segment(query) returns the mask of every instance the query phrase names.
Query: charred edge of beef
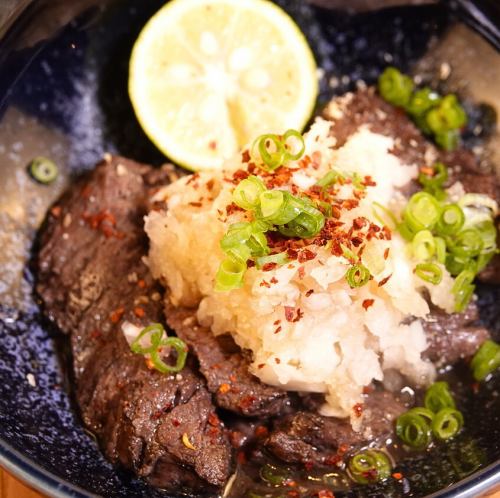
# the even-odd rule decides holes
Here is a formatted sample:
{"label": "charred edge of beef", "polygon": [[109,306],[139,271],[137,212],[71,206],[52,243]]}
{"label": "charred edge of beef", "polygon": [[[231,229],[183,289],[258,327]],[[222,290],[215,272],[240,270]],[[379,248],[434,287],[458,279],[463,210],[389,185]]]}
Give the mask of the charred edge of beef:
{"label": "charred edge of beef", "polygon": [[[205,382],[189,362],[179,375],[164,375],[148,369],[142,356],[132,354],[121,330],[122,322],[128,321],[140,326],[162,320],[161,294],[142,259],[147,250],[147,240],[143,230],[143,217],[151,190],[166,182],[166,173],[119,157],[115,157],[98,165],[92,174],[73,186],[57,205],[52,208],[41,239],[41,247],[38,258],[38,276],[37,291],[43,300],[45,312],[65,332],[71,334],[71,339],[78,400],[85,424],[96,434],[107,457],[132,469],[155,485],[178,491],[182,489],[208,491],[224,484],[229,475],[231,450],[223,425],[218,418]],[[187,446],[183,441],[183,436],[190,442]]]}
{"label": "charred edge of beef", "polygon": [[220,407],[245,416],[272,416],[282,413],[290,404],[290,399],[286,391],[264,384],[249,372],[250,360],[238,347],[229,335],[215,337],[208,328],[200,326],[196,318],[195,311],[191,309],[177,308],[169,304],[165,310],[167,323],[192,349],[198,359],[201,372],[207,380],[208,389],[214,394],[216,404]]}

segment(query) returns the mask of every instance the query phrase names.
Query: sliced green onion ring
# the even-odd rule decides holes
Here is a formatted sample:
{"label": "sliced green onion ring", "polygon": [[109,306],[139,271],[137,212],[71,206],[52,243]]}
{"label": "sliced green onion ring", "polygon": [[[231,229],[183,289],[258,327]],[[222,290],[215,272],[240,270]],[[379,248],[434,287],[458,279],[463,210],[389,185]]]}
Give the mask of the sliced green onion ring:
{"label": "sliced green onion ring", "polygon": [[44,184],[49,184],[53,182],[57,179],[58,175],[58,168],[56,164],[51,160],[45,157],[40,156],[33,159],[29,165],[29,172],[32,177],[38,182]]}
{"label": "sliced green onion ring", "polygon": [[420,182],[423,187],[431,188],[432,189],[441,188],[448,178],[448,170],[446,166],[441,162],[436,162],[433,166],[433,174],[434,175],[430,176],[421,172],[418,177],[418,181]]}
{"label": "sliced green onion ring", "polygon": [[257,268],[261,270],[264,265],[271,263],[274,263],[280,266],[287,263],[289,260],[286,252],[277,253],[265,256],[256,258],[255,263]]}
{"label": "sliced green onion ring", "polygon": [[305,151],[305,143],[302,134],[295,130],[289,129],[283,136],[283,142],[285,150],[285,161],[295,161],[300,159],[303,155]]}
{"label": "sliced green onion ring", "polygon": [[421,260],[427,260],[431,259],[434,255],[436,251],[436,243],[434,238],[432,234],[429,230],[421,230],[415,234],[412,243],[412,247],[413,253],[416,259]]}
{"label": "sliced green onion ring", "polygon": [[247,210],[252,210],[258,207],[261,193],[266,190],[264,183],[258,177],[251,175],[239,183],[233,192],[232,197],[234,203],[240,207]]}
{"label": "sliced green onion ring", "polygon": [[371,275],[369,270],[365,266],[361,264],[355,264],[350,267],[346,272],[345,277],[348,283],[351,288],[356,288],[361,287],[367,284],[370,279]]}
{"label": "sliced green onion ring", "polygon": [[424,404],[427,409],[434,413],[438,412],[444,408],[456,408],[455,402],[451,393],[447,382],[443,381],[439,381],[432,384],[426,391],[424,399]]}
{"label": "sliced green onion ring", "polygon": [[416,265],[414,272],[419,278],[432,284],[437,285],[441,282],[442,278],[442,270],[437,264],[433,263],[421,263]]}
{"label": "sliced green onion ring", "polygon": [[428,87],[425,87],[414,92],[407,107],[407,112],[415,117],[423,116],[426,112],[440,103],[441,97],[435,92]]}
{"label": "sliced green onion ring", "polygon": [[452,292],[455,297],[455,311],[460,312],[464,310],[467,306],[473,294],[475,287],[472,283],[476,273],[467,267],[460,272],[456,278],[452,288]]}
{"label": "sliced green onion ring", "polygon": [[360,484],[368,484],[382,481],[386,479],[390,476],[392,469],[392,465],[387,454],[381,450],[367,449],[356,454],[350,459],[347,466],[350,477],[356,482]]}
{"label": "sliced green onion ring", "polygon": [[321,179],[317,181],[315,185],[320,187],[325,188],[329,187],[336,183],[340,180],[345,180],[345,178],[342,174],[335,170],[331,170],[324,175]]}
{"label": "sliced green onion ring", "polygon": [[473,257],[479,255],[483,248],[484,244],[481,234],[476,228],[470,228],[463,230],[457,234],[453,243],[449,248],[449,251],[453,254],[464,257]]}
{"label": "sliced green onion ring", "polygon": [[[164,327],[158,323],[154,323],[144,328],[130,345],[130,348],[133,353],[140,354],[149,354],[158,349],[162,338],[165,332]],[[145,336],[148,336],[150,347],[144,347],[140,344]]]}
{"label": "sliced green onion ring", "polygon": [[397,226],[398,226],[398,222],[395,215],[387,208],[381,204],[377,202],[373,202],[372,207],[373,213],[378,222],[392,230],[396,230]]}
{"label": "sliced green onion ring", "polygon": [[441,441],[445,441],[453,437],[461,431],[464,421],[461,412],[453,408],[443,408],[435,415],[432,424],[432,432],[435,437]]}
{"label": "sliced green onion ring", "polygon": [[[280,138],[274,134],[265,134],[258,137],[254,142],[251,149],[251,154],[256,163],[260,163],[259,158],[270,171],[275,170],[283,164],[285,157],[285,148]],[[256,152],[257,149],[258,155]]]}
{"label": "sliced green onion ring", "polygon": [[[151,353],[150,356],[152,362],[156,369],[162,373],[175,373],[180,371],[184,368],[188,351],[187,345],[180,339],[176,337],[169,337],[162,340],[159,348]],[[161,357],[161,348],[172,348],[176,350],[177,357],[175,365],[170,365],[164,362]]]}
{"label": "sliced green onion ring", "polygon": [[227,291],[241,287],[243,284],[243,278],[247,268],[246,264],[229,257],[226,257],[220,265],[215,278],[215,290],[221,292]]}
{"label": "sliced green onion ring", "polygon": [[396,106],[405,107],[409,102],[413,89],[413,82],[410,77],[404,75],[397,69],[393,67],[387,67],[378,79],[378,86],[381,96],[388,102]]}
{"label": "sliced green onion ring", "polygon": [[288,472],[273,465],[266,463],[260,470],[260,475],[261,479],[270,484],[274,486],[281,486],[286,482],[289,477]]}
{"label": "sliced green onion ring", "polygon": [[461,230],[464,225],[465,221],[465,216],[462,210],[459,205],[455,204],[448,204],[443,207],[440,218],[437,224],[436,229],[438,233],[445,235],[451,235],[457,233]]}
{"label": "sliced green onion ring", "polygon": [[418,192],[411,197],[404,211],[403,217],[405,222],[411,231],[416,232],[426,229],[432,229],[439,219],[441,212],[441,208],[437,200],[433,196],[426,192]]}
{"label": "sliced green onion ring", "polygon": [[474,378],[478,381],[484,380],[487,376],[500,367],[500,345],[491,340],[486,340],[481,346],[474,356],[470,364]]}
{"label": "sliced green onion ring", "polygon": [[324,226],[325,220],[323,213],[307,203],[304,203],[302,210],[293,220],[286,224],[278,226],[278,231],[282,234],[288,237],[310,238],[316,236]]}
{"label": "sliced green onion ring", "polygon": [[435,247],[435,253],[436,259],[439,263],[444,265],[446,261],[446,244],[445,240],[441,237],[434,237]]}
{"label": "sliced green onion ring", "polygon": [[434,415],[431,411],[425,408],[418,407],[409,410],[398,417],[396,423],[396,434],[403,442],[412,448],[417,449],[424,449],[429,445],[432,439],[431,425]]}

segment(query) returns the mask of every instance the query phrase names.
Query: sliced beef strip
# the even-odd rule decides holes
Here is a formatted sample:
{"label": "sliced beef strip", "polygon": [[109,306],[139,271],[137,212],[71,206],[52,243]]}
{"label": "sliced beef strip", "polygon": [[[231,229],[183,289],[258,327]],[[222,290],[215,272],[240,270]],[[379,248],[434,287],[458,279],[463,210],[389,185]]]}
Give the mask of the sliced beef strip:
{"label": "sliced beef strip", "polygon": [[375,391],[367,397],[362,407],[364,414],[363,428],[358,432],[354,431],[348,420],[322,416],[314,411],[302,410],[287,416],[277,421],[265,444],[268,451],[278,458],[289,463],[297,463],[317,465],[335,465],[349,451],[377,438],[386,438],[392,434],[395,420],[397,416],[406,410],[405,405],[389,392],[381,391]]}
{"label": "sliced beef strip", "polygon": [[472,301],[465,311],[460,313],[449,314],[433,306],[428,319],[422,322],[429,346],[423,355],[438,366],[453,364],[462,359],[470,358],[479,348],[484,341],[490,337],[488,330],[478,324],[479,317],[477,305]]}
{"label": "sliced beef strip", "polygon": [[216,404],[220,407],[241,415],[265,417],[277,415],[285,411],[290,404],[290,399],[286,391],[261,383],[259,379],[249,372],[250,359],[238,347],[229,335],[215,337],[209,328],[200,326],[196,318],[196,313],[194,309],[178,308],[168,303],[165,310],[167,323],[176,333],[179,337],[185,341],[194,352],[198,359],[201,373],[205,376],[209,390],[214,394]]}
{"label": "sliced beef strip", "polygon": [[[145,205],[152,189],[165,182],[165,173],[116,156],[97,166],[91,175],[73,187],[52,210],[40,239],[41,247],[38,258],[38,292],[43,301],[45,313],[65,332],[71,335],[78,403],[85,423],[97,436],[106,455],[113,462],[119,462],[156,485],[173,490],[214,490],[223,485],[229,476],[231,448],[223,426],[217,416],[204,380],[189,362],[179,375],[167,375],[148,369],[142,356],[132,354],[121,329],[123,322],[128,321],[140,326],[161,321],[162,309],[160,294],[142,259],[147,249],[147,241],[142,228]],[[184,433],[195,449],[187,447],[182,440]]]}

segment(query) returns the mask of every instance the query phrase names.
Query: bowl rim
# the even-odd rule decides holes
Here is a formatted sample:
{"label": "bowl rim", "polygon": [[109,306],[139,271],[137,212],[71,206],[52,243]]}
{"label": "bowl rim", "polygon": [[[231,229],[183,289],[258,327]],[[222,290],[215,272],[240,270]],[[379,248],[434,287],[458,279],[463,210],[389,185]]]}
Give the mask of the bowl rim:
{"label": "bowl rim", "polygon": [[[0,436],[0,466],[28,486],[50,497],[59,498],[97,498],[101,495],[95,494],[55,474],[24,455]],[[472,498],[479,497],[491,491],[500,490],[500,459],[448,487],[425,496],[425,498]],[[33,8],[35,0],[21,0],[15,10],[0,27],[0,41],[4,43],[21,19]],[[491,36],[490,32],[486,33],[478,28],[477,10],[474,15],[470,12],[471,6],[476,8],[474,0],[457,0],[458,6],[465,10],[477,22],[467,22],[473,30],[480,33],[493,45],[498,47],[499,39]],[[479,4],[487,3],[491,0],[477,0]],[[493,5],[500,10],[500,5]],[[499,36],[499,30],[494,35]]]}

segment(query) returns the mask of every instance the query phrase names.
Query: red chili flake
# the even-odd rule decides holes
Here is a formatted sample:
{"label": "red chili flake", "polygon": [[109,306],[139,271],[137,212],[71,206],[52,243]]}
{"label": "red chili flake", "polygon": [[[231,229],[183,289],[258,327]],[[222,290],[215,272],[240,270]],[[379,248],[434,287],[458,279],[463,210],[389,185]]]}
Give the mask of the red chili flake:
{"label": "red chili flake", "polygon": [[210,427],[208,431],[208,435],[212,438],[213,438],[217,437],[220,433],[220,428],[218,427]]}
{"label": "red chili flake", "polygon": [[285,314],[285,318],[288,322],[292,322],[294,317],[295,312],[295,308],[294,307],[286,306],[284,308]]}
{"label": "red chili flake", "polygon": [[207,190],[211,191],[213,189],[214,185],[214,181],[215,180],[211,179],[207,181],[206,186]]}
{"label": "red chili flake", "polygon": [[313,289],[309,289],[305,294],[306,297],[308,297],[314,293],[314,290]]}
{"label": "red chili flake", "polygon": [[358,247],[363,243],[363,239],[360,237],[353,237],[352,239],[351,237],[351,242],[354,247]]}
{"label": "red chili flake", "polygon": [[[298,251],[294,250],[296,249],[288,248],[287,251],[287,257],[292,260],[296,260],[298,257]],[[291,267],[289,264],[289,268],[292,267],[293,269],[293,264]]]}
{"label": "red chili flake", "polygon": [[259,369],[260,369],[264,368],[265,364],[260,364],[256,367]]}
{"label": "red chili flake", "polygon": [[344,455],[349,449],[349,445],[345,443],[342,443],[339,447],[337,453],[337,454],[342,455]]}
{"label": "red chili flake", "polygon": [[243,209],[238,206],[234,203],[232,203],[227,206],[226,207],[226,214],[229,215],[239,211],[244,211]]}
{"label": "red chili flake", "polygon": [[339,464],[341,462],[342,458],[341,456],[337,455],[331,455],[327,457],[326,457],[324,461],[325,464],[329,466],[335,466]]}
{"label": "red chili flake", "polygon": [[278,357],[274,358],[276,364],[280,364],[281,362],[280,358],[276,358]]}
{"label": "red chili flake", "polygon": [[298,268],[298,275],[299,279],[303,279],[305,276],[305,268],[301,266],[301,267]]}
{"label": "red chili flake", "polygon": [[281,323],[281,319],[277,319],[273,324],[274,325],[279,325]]}
{"label": "red chili flake", "polygon": [[318,492],[318,498],[335,498],[335,496],[333,492],[329,490],[324,489],[319,491]]}
{"label": "red chili flake", "polygon": [[334,205],[332,207],[331,213],[332,217],[336,219],[340,219],[341,215],[341,210],[338,206]]}
{"label": "red chili flake", "polygon": [[258,426],[257,426],[254,433],[257,438],[264,438],[268,436],[269,434],[269,430],[264,426],[260,425]]}
{"label": "red chili flake", "polygon": [[276,277],[273,276],[270,281],[271,284],[276,284],[278,283],[278,279],[277,281]]}
{"label": "red chili flake", "polygon": [[237,453],[237,462],[241,465],[247,463],[247,459],[246,454],[242,451],[241,451]]}
{"label": "red chili flake", "polygon": [[215,427],[218,427],[220,422],[218,417],[216,413],[212,412],[208,415],[208,416],[207,420],[209,424]]}
{"label": "red chili flake", "polygon": [[220,393],[225,394],[230,391],[231,387],[229,384],[225,383],[224,383],[220,385],[218,390],[219,390]]}
{"label": "red chili flake", "polygon": [[282,329],[282,328],[283,327],[279,326],[274,330],[274,334],[275,334],[279,333]]}
{"label": "red chili flake", "polygon": [[211,150],[216,150],[217,146],[217,142],[213,140],[211,141],[210,141],[208,145]]}
{"label": "red chili flake", "polygon": [[197,207],[201,207],[202,205],[202,203],[198,201],[193,201],[188,203],[190,206]]}
{"label": "red chili flake", "polygon": [[172,419],[172,425],[175,427],[179,427],[181,425],[180,421],[179,421],[176,419]]}
{"label": "red chili flake", "polygon": [[247,263],[247,267],[250,268],[254,267],[255,266],[255,262],[252,260],[248,260]]}
{"label": "red chili flake", "polygon": [[93,330],[90,334],[91,339],[96,340],[100,339],[102,337],[102,333],[98,330]]}
{"label": "red chili flake", "polygon": [[403,474],[399,472],[396,472],[392,474],[392,477],[397,480],[401,480],[403,478]]}
{"label": "red chili flake", "polygon": [[348,210],[351,210],[359,206],[359,201],[356,199],[349,199],[342,201],[342,207]]}
{"label": "red chili flake", "polygon": [[296,487],[297,485],[296,481],[295,481],[291,479],[287,479],[284,483],[286,486],[291,487]]}
{"label": "red chili flake", "polygon": [[304,462],[304,466],[307,471],[309,471],[313,469],[314,467],[314,463],[310,461],[306,461],[308,462]]}
{"label": "red chili flake", "polygon": [[291,490],[287,491],[287,496],[290,498],[298,498],[300,497],[300,493],[296,490]]}
{"label": "red chili flake", "polygon": [[239,407],[244,410],[246,410],[250,408],[255,402],[257,398],[255,396],[247,395],[249,396],[245,396],[239,403]]}
{"label": "red chili flake", "polygon": [[263,287],[270,288],[270,284],[267,281],[263,280],[262,280],[259,285],[261,287]]}
{"label": "red chili flake", "polygon": [[367,219],[363,217],[358,217],[353,220],[353,228],[357,230],[359,230],[364,227],[367,223]]}
{"label": "red chili flake", "polygon": [[294,323],[300,321],[304,315],[304,311],[303,313],[299,307],[297,310],[297,315],[293,320]]}
{"label": "red chili flake", "polygon": [[386,240],[390,240],[392,239],[392,235],[391,231],[388,227],[384,225],[384,226],[382,230]]}
{"label": "red chili flake", "polygon": [[125,311],[126,310],[122,307],[119,307],[110,314],[110,319],[112,323],[118,323]]}
{"label": "red chili flake", "polygon": [[420,168],[420,172],[428,176],[434,176],[435,173],[434,168],[426,166],[424,166]]}
{"label": "red chili flake", "polygon": [[298,259],[298,261],[301,263],[314,259],[316,257],[316,253],[308,249],[304,249],[299,252]]}
{"label": "red chili flake", "polygon": [[392,274],[389,275],[383,279],[378,283],[378,287],[381,287],[387,283],[388,281],[392,276]]}
{"label": "red chili flake", "polygon": [[233,374],[232,373],[229,377],[230,381],[232,382],[236,382],[237,380],[236,376]]}
{"label": "red chili flake", "polygon": [[189,185],[199,178],[199,173],[195,173],[186,181],[186,185]]}
{"label": "red chili flake", "polygon": [[376,186],[377,184],[372,178],[370,175],[366,175],[364,178],[364,181],[361,183],[365,186]]}
{"label": "red chili flake", "polygon": [[242,152],[242,162],[244,163],[248,163],[250,161],[251,157],[249,151],[247,149]]}
{"label": "red chili flake", "polygon": [[383,258],[385,259],[383,260],[387,260],[390,252],[390,248],[386,248],[384,252]]}
{"label": "red chili flake", "polygon": [[141,279],[137,282],[138,287],[141,287],[139,288],[144,289],[146,287],[146,283],[145,280]]}
{"label": "red chili flake", "polygon": [[473,394],[477,394],[479,391],[480,386],[479,383],[476,382],[471,385],[472,391],[475,393]]}
{"label": "red chili flake", "polygon": [[53,206],[50,211],[52,215],[56,218],[57,218],[61,215],[62,209],[60,206]]}
{"label": "red chili flake", "polygon": [[134,309],[134,313],[137,317],[142,318],[145,316],[145,312],[143,308],[139,307],[135,307]]}
{"label": "red chili flake", "polygon": [[353,406],[353,410],[357,418],[361,417],[361,416],[363,412],[363,404],[359,403],[357,403]]}
{"label": "red chili flake", "polygon": [[149,370],[153,370],[155,369],[155,365],[154,364],[150,358],[145,358],[145,361],[146,365]]}
{"label": "red chili flake", "polygon": [[245,179],[248,178],[249,174],[248,171],[241,169],[239,169],[233,173],[233,180],[240,181]]}
{"label": "red chili flake", "polygon": [[278,266],[277,263],[273,262],[267,262],[269,263],[265,263],[262,267],[262,271],[267,272],[265,271],[270,271],[274,269]]}
{"label": "red chili flake", "polygon": [[365,310],[368,310],[374,303],[374,299],[365,299],[364,301],[363,299],[362,305]]}

